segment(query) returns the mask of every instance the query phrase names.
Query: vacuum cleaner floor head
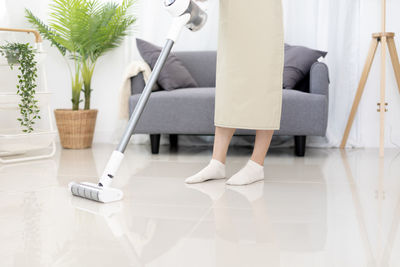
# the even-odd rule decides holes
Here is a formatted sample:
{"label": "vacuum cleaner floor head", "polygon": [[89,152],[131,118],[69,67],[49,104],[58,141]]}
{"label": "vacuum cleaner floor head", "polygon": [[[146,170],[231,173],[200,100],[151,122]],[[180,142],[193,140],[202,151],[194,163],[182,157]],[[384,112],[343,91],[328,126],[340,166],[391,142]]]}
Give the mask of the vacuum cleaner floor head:
{"label": "vacuum cleaner floor head", "polygon": [[78,183],[72,182],[69,184],[69,188],[72,194],[76,196],[103,203],[108,203],[121,200],[123,197],[123,192],[120,190],[112,188],[105,188],[93,183]]}

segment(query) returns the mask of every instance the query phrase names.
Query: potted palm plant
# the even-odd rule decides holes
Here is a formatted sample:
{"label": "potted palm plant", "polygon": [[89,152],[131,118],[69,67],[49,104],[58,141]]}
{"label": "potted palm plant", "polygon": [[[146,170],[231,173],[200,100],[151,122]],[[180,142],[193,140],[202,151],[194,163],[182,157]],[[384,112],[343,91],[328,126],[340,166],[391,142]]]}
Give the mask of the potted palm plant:
{"label": "potted palm plant", "polygon": [[[26,10],[26,16],[42,35],[46,39],[50,41],[52,45],[56,47],[67,61],[70,70],[72,94],[71,100],[73,109],[56,109],[55,114],[62,147],[78,149],[91,147],[97,115],[97,110],[90,108],[91,89],[91,83],[97,60],[108,51],[120,45],[124,37],[128,34],[129,28],[136,20],[134,16],[129,14],[130,7],[134,4],[134,0],[123,0],[121,4],[111,2],[103,3],[96,0],[54,0],[50,5],[50,17],[48,25],[33,14],[30,10]],[[80,109],[80,102],[84,102],[84,108]],[[83,99],[80,98],[83,91]]]}

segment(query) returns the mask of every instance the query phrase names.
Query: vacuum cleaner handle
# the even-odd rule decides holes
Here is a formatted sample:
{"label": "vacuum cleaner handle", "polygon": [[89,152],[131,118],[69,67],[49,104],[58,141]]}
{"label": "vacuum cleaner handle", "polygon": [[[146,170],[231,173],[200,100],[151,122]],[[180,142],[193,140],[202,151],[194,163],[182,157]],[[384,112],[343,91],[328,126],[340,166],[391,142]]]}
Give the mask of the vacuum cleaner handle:
{"label": "vacuum cleaner handle", "polygon": [[179,17],[185,14],[189,14],[190,18],[186,25],[186,27],[192,31],[198,31],[204,26],[206,22],[208,17],[206,12],[199,7],[197,3],[192,0],[164,0],[164,5],[167,11],[174,17]]}

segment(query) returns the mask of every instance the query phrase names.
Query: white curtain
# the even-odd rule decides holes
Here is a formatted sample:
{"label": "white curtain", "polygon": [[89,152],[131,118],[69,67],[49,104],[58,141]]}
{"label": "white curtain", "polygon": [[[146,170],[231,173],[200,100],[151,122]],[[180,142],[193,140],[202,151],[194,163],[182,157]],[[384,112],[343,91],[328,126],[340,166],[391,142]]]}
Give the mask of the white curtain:
{"label": "white curtain", "polygon": [[[359,54],[360,40],[359,36],[360,28],[360,0],[327,0],[323,1],[319,0],[305,0],[301,1],[291,0],[284,0],[285,24],[285,39],[287,43],[302,45],[326,51],[328,51],[328,55],[325,60],[329,67],[331,84],[330,87],[330,104],[327,136],[324,141],[319,138],[311,138],[313,145],[320,146],[339,146],[345,126],[345,122],[349,113],[353,100],[353,96],[358,83],[359,63]],[[356,119],[348,143],[355,145],[359,145],[359,124]]]}

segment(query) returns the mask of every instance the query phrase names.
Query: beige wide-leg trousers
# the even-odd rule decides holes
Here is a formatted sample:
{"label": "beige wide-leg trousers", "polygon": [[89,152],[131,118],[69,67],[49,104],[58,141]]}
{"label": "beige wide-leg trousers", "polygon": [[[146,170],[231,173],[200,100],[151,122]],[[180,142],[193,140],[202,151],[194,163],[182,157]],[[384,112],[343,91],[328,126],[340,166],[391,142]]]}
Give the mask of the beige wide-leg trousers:
{"label": "beige wide-leg trousers", "polygon": [[214,125],[222,127],[249,129],[276,130],[280,128],[282,101],[282,81],[284,61],[284,41],[282,7],[281,0],[220,0],[220,9],[217,66],[217,72]]}

